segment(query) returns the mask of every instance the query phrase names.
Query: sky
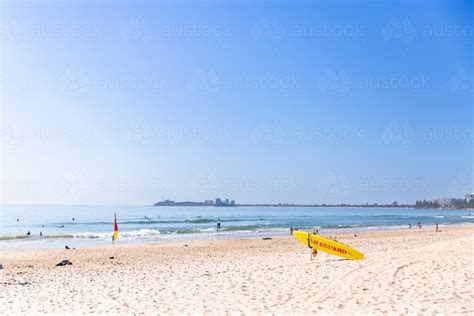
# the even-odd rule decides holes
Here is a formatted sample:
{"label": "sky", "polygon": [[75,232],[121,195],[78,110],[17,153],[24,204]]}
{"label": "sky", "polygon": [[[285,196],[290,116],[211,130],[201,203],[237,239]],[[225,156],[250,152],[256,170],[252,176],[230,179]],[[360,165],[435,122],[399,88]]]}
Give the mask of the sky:
{"label": "sky", "polygon": [[47,204],[148,205],[163,199],[200,201],[217,197],[233,199],[238,203],[413,203],[417,200],[441,197],[462,197],[473,189],[473,55],[474,33],[472,1],[180,1],[35,1],[1,1],[1,204]]}

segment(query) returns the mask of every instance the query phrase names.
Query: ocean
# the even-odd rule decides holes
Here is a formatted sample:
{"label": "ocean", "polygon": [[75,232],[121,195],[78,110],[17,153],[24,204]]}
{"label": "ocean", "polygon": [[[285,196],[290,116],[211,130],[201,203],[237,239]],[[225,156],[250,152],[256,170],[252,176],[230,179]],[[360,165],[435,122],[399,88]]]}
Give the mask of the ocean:
{"label": "ocean", "polygon": [[[9,206],[5,205],[0,207],[0,250],[42,248],[95,246],[112,244],[114,211],[118,214],[119,238],[115,244],[154,242],[163,242],[180,240],[215,239],[253,237],[266,237],[289,235],[289,228],[293,227],[305,230],[318,226],[321,234],[354,233],[367,230],[407,228],[410,223],[415,230],[418,222],[430,227],[435,224],[446,225],[474,223],[474,212],[470,210],[427,210],[404,208],[383,208],[323,207],[319,208],[305,207],[166,207],[142,206],[17,206]],[[216,230],[216,224],[219,217],[222,229]]]}

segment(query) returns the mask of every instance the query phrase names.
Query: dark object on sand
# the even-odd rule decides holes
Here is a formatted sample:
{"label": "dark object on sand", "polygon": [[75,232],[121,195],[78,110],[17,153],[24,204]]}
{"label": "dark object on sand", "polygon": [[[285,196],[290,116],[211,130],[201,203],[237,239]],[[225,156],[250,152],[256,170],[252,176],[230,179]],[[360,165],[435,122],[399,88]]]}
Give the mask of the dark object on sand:
{"label": "dark object on sand", "polygon": [[272,238],[270,237],[265,237],[261,239],[265,240],[272,240]]}
{"label": "dark object on sand", "polygon": [[109,259],[114,259],[114,256],[110,256],[112,257],[109,257]]}
{"label": "dark object on sand", "polygon": [[66,245],[65,248],[67,250],[69,250],[71,248]]}
{"label": "dark object on sand", "polygon": [[1,263],[0,265],[0,269],[3,269],[3,265]]}
{"label": "dark object on sand", "polygon": [[31,232],[29,231],[25,234],[28,236],[32,235],[31,234]]}
{"label": "dark object on sand", "polygon": [[64,260],[55,265],[58,266],[62,266],[73,265],[71,264],[73,263],[68,260]]}
{"label": "dark object on sand", "polygon": [[184,247],[187,247],[189,245],[185,244]]}

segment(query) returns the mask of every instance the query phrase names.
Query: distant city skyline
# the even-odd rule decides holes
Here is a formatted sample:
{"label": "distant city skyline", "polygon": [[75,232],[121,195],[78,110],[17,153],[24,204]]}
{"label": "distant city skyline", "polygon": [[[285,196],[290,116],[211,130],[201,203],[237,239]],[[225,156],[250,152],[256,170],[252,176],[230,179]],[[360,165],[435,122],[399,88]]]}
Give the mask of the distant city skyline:
{"label": "distant city skyline", "polygon": [[227,196],[244,203],[392,203],[412,203],[420,198],[459,197],[474,190],[473,101],[474,92],[473,61],[474,32],[472,1],[341,3],[301,2],[290,5],[284,2],[188,2],[179,6],[166,2],[24,2],[2,1],[1,6],[1,175],[1,204],[150,205],[162,196],[175,200],[196,200]]}

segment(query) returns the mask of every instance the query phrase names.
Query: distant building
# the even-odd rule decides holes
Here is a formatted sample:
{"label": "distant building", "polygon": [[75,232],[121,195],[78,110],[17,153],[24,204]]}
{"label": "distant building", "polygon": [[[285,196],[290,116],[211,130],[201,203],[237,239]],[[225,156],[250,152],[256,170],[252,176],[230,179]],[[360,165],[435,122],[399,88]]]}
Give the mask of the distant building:
{"label": "distant building", "polygon": [[214,203],[214,201],[212,200],[205,200],[205,204],[207,205],[211,205],[211,207]]}
{"label": "distant building", "polygon": [[467,203],[471,203],[469,202],[474,201],[474,193],[469,193],[465,194],[465,200]]}
{"label": "distant building", "polygon": [[224,201],[220,198],[216,198],[214,206],[235,206],[235,200],[229,201],[229,199],[225,199]]}
{"label": "distant building", "polygon": [[437,204],[438,204],[442,207],[447,207],[451,206],[452,202],[451,203],[451,199],[447,198],[440,198],[435,200],[435,202],[437,202]]}

